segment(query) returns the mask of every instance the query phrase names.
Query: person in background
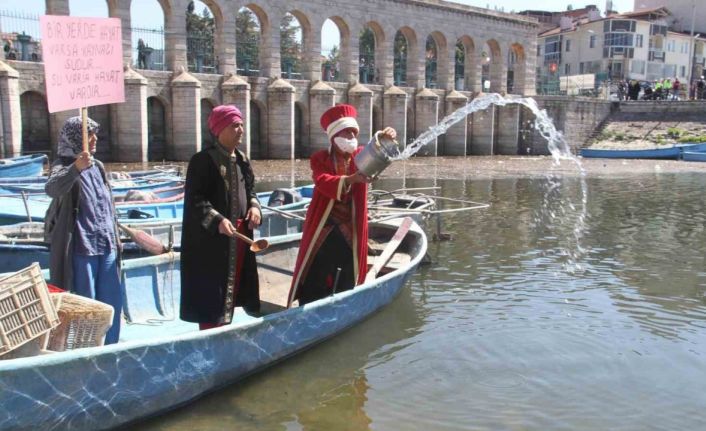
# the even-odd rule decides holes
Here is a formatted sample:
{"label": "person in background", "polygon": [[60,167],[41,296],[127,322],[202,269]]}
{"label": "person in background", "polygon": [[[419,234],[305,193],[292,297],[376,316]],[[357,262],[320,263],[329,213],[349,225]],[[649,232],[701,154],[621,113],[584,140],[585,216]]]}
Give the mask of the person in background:
{"label": "person in background", "polygon": [[629,99],[634,101],[638,100],[639,95],[640,91],[641,88],[639,82],[634,79],[630,81],[629,86],[628,92],[629,94]]}
{"label": "person in background", "polygon": [[[351,289],[356,285],[364,282],[367,270],[368,236],[367,211],[367,184],[373,180],[357,170],[354,158],[364,147],[358,147],[357,137],[359,132],[356,109],[350,105],[341,104],[328,109],[322,116],[320,122],[329,139],[330,146],[313,154],[310,158],[314,186],[314,193],[304,221],[303,234],[296,262],[288,300],[288,308],[296,300],[303,305],[337,292]],[[395,139],[396,131],[388,126],[381,133],[381,138]]]}
{"label": "person in background", "polygon": [[673,97],[676,101],[677,100],[679,99],[679,95],[681,84],[677,76],[675,78],[672,85],[673,91]]}
{"label": "person in background", "polygon": [[45,239],[50,245],[50,279],[52,284],[77,294],[109,304],[114,308],[113,324],[106,334],[105,344],[118,343],[120,331],[123,297],[120,275],[121,247],[111,189],[103,164],[92,157],[96,150],[99,124],[88,118],[88,151],[83,151],[82,126],[81,117],[72,117],[65,122],[60,132],[57,158],[52,165],[51,171],[45,186],[45,193],[52,198],[45,220]]}
{"label": "person in background", "polygon": [[181,299],[180,314],[182,320],[199,323],[200,330],[208,329],[231,323],[235,306],[242,306],[247,313],[256,314],[260,310],[259,285],[255,256],[244,241],[235,236],[236,230],[252,239],[254,230],[262,221],[261,207],[254,190],[255,177],[249,160],[238,148],[244,135],[244,125],[241,111],[233,105],[221,105],[213,109],[208,119],[208,127],[217,140],[216,144],[197,153],[190,160],[186,176],[181,248]]}
{"label": "person in background", "polygon": [[147,69],[147,58],[145,49],[147,48],[146,44],[144,42],[142,38],[138,39],[138,69]]}
{"label": "person in background", "polygon": [[663,97],[663,84],[661,79],[659,80],[655,80],[654,85],[654,99],[657,100],[661,100]]}
{"label": "person in background", "polygon": [[670,78],[665,78],[663,81],[664,100],[671,100],[672,94],[672,90],[673,88],[672,83]]}

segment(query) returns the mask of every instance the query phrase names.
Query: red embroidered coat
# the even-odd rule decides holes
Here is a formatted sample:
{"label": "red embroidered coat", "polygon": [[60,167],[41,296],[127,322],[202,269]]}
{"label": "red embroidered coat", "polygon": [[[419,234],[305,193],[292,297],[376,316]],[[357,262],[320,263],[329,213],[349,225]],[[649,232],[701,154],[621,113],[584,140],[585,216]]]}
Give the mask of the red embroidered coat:
{"label": "red embroidered coat", "polygon": [[[305,277],[304,270],[309,262],[315,257],[314,245],[317,241],[336,201],[345,200],[349,194],[352,199],[352,212],[353,224],[352,241],[353,263],[356,285],[364,283],[367,270],[367,245],[368,235],[367,212],[367,183],[352,184],[347,191],[343,176],[335,174],[335,167],[332,153],[328,150],[322,150],[313,154],[310,159],[310,163],[315,187],[312,199],[307,212],[303,228],[303,234],[298,254],[288,300],[288,308],[298,296],[298,290]],[[352,154],[350,172],[353,173],[357,171],[353,157],[365,148],[361,146]]]}

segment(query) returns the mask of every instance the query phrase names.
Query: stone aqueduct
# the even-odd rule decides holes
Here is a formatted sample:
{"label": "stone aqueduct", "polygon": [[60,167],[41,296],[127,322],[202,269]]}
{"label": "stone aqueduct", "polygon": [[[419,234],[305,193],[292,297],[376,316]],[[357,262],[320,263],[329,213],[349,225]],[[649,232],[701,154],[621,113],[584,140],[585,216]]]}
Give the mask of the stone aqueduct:
{"label": "stone aqueduct", "polygon": [[[111,161],[187,160],[211,138],[205,130],[205,119],[212,106],[231,102],[241,107],[248,121],[246,147],[252,158],[282,158],[305,157],[328,144],[318,120],[322,112],[337,103],[349,103],[358,107],[362,143],[368,140],[373,130],[387,124],[397,128],[400,142],[407,142],[482,91],[532,95],[535,87],[536,21],[522,17],[438,0],[257,0],[253,2],[222,0],[202,0],[210,9],[216,21],[215,51],[219,75],[185,72],[187,59],[185,18],[188,0],[159,0],[165,16],[165,71],[138,70],[125,66],[126,103],[89,108],[89,114],[105,127],[100,157]],[[22,127],[31,128],[36,118],[46,122],[51,148],[55,148],[57,132],[64,120],[77,112],[42,113],[36,102],[46,97],[42,63],[9,61],[0,63],[0,125],[3,156],[24,152]],[[475,114],[450,129],[427,153],[442,155],[491,154],[516,154],[523,151],[519,129],[524,115],[519,108],[510,106]],[[259,76],[238,76],[236,62],[236,12],[246,6],[258,17],[261,26]],[[300,79],[281,79],[279,23],[286,12],[295,16],[302,28],[303,66]],[[321,27],[330,18],[340,30],[342,82],[321,82]],[[375,83],[358,83],[359,33],[368,26],[375,34]],[[125,63],[131,65],[132,41],[130,15],[131,0],[108,0],[109,15],[122,20]],[[393,39],[400,30],[408,41],[406,87],[393,86]],[[435,40],[438,56],[436,89],[425,88],[425,41],[429,35]],[[154,144],[154,115],[148,115],[148,100],[153,97],[163,107],[161,144]],[[465,62],[460,92],[454,72],[456,42],[464,44]],[[46,0],[46,13],[69,15],[69,0]],[[490,89],[481,84],[484,60]],[[32,107],[24,106],[21,100],[36,100]],[[513,81],[508,89],[508,68],[512,70]],[[33,131],[25,130],[25,138]]]}

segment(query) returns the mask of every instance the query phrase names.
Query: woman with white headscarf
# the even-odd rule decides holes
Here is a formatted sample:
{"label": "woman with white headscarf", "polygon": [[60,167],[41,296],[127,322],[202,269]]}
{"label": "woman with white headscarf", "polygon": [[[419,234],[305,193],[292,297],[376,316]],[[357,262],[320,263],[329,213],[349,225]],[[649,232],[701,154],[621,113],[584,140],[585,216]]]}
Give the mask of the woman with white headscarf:
{"label": "woman with white headscarf", "polygon": [[113,324],[106,335],[105,344],[117,343],[119,337],[123,298],[120,276],[120,246],[115,208],[109,183],[103,164],[92,157],[96,149],[99,124],[88,118],[88,151],[83,151],[82,138],[82,121],[80,117],[72,117],[65,122],[60,132],[57,158],[52,165],[51,171],[44,190],[52,199],[45,221],[45,240],[50,243],[50,268],[51,282],[65,290],[109,304],[114,308]]}

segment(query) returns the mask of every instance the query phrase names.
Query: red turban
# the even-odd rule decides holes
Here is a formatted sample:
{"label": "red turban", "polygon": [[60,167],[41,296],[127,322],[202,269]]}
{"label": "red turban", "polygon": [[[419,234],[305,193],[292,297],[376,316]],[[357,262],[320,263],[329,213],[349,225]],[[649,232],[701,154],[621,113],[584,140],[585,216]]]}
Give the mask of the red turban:
{"label": "red turban", "polygon": [[214,108],[208,118],[208,126],[211,132],[216,136],[220,134],[222,130],[237,121],[242,121],[242,113],[235,105],[221,105]]}
{"label": "red turban", "polygon": [[321,117],[320,122],[322,127],[326,132],[330,141],[338,133],[346,129],[351,128],[359,132],[359,126],[356,120],[357,112],[354,106],[345,104],[340,104],[328,109]]}

